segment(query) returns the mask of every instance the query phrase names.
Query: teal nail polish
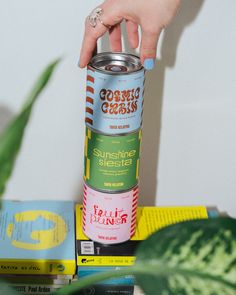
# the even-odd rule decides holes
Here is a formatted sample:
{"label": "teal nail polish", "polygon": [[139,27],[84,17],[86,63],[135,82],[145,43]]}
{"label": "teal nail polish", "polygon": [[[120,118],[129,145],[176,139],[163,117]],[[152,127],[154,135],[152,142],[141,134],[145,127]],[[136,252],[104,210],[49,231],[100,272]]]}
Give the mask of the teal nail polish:
{"label": "teal nail polish", "polygon": [[152,70],[154,67],[154,59],[150,58],[146,58],[148,59],[145,59],[144,64],[144,68],[147,70]]}

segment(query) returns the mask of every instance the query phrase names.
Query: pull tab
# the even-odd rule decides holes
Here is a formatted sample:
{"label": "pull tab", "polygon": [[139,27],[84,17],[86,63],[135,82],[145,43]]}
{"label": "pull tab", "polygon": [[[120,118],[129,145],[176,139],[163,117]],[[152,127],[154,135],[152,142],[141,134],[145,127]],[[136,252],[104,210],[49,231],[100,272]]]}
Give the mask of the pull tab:
{"label": "pull tab", "polygon": [[111,64],[112,65],[107,65],[105,68],[106,71],[115,72],[127,72],[127,67],[121,65],[117,65]]}

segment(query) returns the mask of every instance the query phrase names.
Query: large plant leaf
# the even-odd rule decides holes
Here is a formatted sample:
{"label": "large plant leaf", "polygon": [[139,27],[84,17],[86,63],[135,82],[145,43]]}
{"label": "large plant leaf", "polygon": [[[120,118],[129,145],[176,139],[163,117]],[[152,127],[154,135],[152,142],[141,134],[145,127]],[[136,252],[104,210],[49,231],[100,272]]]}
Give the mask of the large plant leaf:
{"label": "large plant leaf", "polygon": [[4,282],[1,279],[0,282],[0,294],[5,295],[5,294],[8,295],[15,295],[20,294],[17,291],[10,287],[9,288],[9,284]]}
{"label": "large plant leaf", "polygon": [[135,275],[137,282],[143,289],[147,295],[236,295],[236,220],[229,218],[217,218],[219,219],[198,220],[185,222],[170,226],[158,231],[146,240],[142,242],[136,253],[137,257],[135,265],[122,270],[108,272],[90,276],[82,279],[72,285],[60,289],[56,294],[82,294],[76,292],[86,287],[102,281],[108,279],[131,274]]}
{"label": "large plant leaf", "polygon": [[163,229],[157,232],[141,244],[137,251],[137,257],[135,265],[137,282],[143,289],[147,295],[170,295],[174,294],[183,295],[201,294],[202,295],[236,295],[236,220],[229,218],[217,218],[219,219],[197,220],[180,223]]}
{"label": "large plant leaf", "polygon": [[24,133],[25,128],[29,120],[34,103],[39,95],[47,84],[51,76],[56,65],[58,64],[59,60],[56,60],[47,67],[40,76],[36,82],[29,95],[21,111],[10,123],[0,136],[0,198],[4,192],[7,180],[8,180],[12,172],[14,166],[15,160],[21,146],[22,140]]}

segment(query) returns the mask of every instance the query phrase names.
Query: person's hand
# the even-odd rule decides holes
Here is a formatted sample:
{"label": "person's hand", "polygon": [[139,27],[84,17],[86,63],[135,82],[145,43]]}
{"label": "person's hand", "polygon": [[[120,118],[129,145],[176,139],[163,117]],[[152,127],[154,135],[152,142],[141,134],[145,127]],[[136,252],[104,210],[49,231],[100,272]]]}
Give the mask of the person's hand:
{"label": "person's hand", "polygon": [[102,10],[102,14],[99,18],[95,27],[91,26],[88,16],[86,19],[84,37],[80,55],[79,66],[83,68],[87,65],[91,58],[98,39],[102,36],[109,30],[110,43],[112,51],[122,51],[120,23],[125,19],[126,23],[127,33],[131,47],[135,49],[139,44],[138,26],[140,26],[142,34],[140,55],[141,61],[145,68],[148,70],[153,69],[156,56],[157,43],[161,32],[170,22],[175,15],[180,3],[180,0],[107,0],[99,6]]}

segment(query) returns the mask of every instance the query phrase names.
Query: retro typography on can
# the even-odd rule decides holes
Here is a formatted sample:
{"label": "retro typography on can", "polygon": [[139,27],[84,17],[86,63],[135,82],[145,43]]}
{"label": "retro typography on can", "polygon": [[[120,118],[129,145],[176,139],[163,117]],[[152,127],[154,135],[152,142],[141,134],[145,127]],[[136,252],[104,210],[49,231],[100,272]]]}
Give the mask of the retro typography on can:
{"label": "retro typography on can", "polygon": [[104,191],[118,191],[127,190],[133,187],[138,183],[140,155],[141,135],[141,130],[133,133],[113,136],[101,134],[93,131],[86,126],[85,147],[85,161],[84,178],[88,185],[96,189]]}
{"label": "retro typography on can", "polygon": [[86,236],[95,241],[105,244],[109,244],[120,243],[129,240],[135,232],[136,224],[136,215],[138,199],[138,188],[137,186],[128,191],[117,193],[106,193],[94,190],[85,183],[84,187],[83,210],[83,230]]}
{"label": "retro typography on can", "polygon": [[94,130],[107,134],[119,134],[132,132],[139,129],[142,124],[143,102],[144,83],[145,77],[143,68],[139,58],[131,54],[119,53],[101,53],[93,57],[88,67],[87,76],[86,99],[86,125]]}

